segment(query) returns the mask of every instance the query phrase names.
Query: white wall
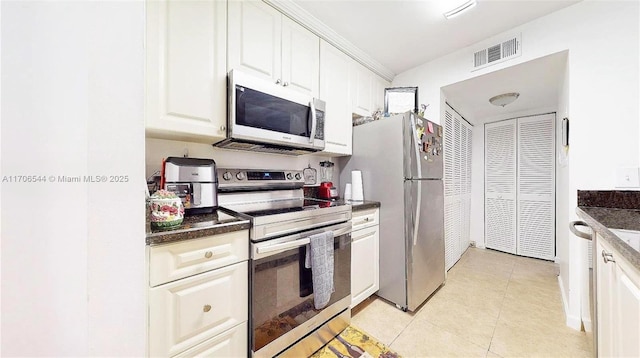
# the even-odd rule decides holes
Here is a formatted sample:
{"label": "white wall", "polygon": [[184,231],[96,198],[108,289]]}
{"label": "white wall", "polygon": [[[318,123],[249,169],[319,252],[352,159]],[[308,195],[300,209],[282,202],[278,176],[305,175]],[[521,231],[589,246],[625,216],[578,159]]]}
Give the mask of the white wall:
{"label": "white wall", "polygon": [[277,169],[302,170],[309,165],[317,170],[317,185],[321,182],[319,162],[326,160],[331,161],[335,164],[333,178],[333,182],[339,189],[339,164],[338,159],[317,154],[313,154],[298,156],[289,156],[276,154],[235,151],[215,148],[211,145],[206,144],[150,138],[146,139],[146,172],[147,177],[151,176],[155,171],[160,170],[162,159],[171,156],[182,156],[187,152],[189,157],[198,158],[210,158],[216,162],[217,167],[223,167],[257,169]]}
{"label": "white wall", "polygon": [[[2,232],[1,356],[145,356],[144,206],[143,57],[144,6],[142,2],[23,2],[2,1],[1,6],[2,44],[1,176],[42,175],[48,183],[1,183]],[[118,175],[128,176],[127,183],[57,183],[57,176]]]}
{"label": "white wall", "polygon": [[[640,154],[637,149],[640,141],[639,108],[639,4],[635,2],[619,1],[584,1],[513,29],[482,42],[488,45],[509,35],[521,32],[523,53],[520,57],[474,72],[470,71],[473,51],[480,45],[466,48],[400,74],[393,81],[394,86],[419,86],[420,103],[430,103],[426,113],[429,118],[439,118],[444,114],[439,93],[441,88],[454,83],[561,51],[569,50],[568,69],[570,73],[568,80],[569,95],[565,103],[571,103],[571,146],[570,153],[571,161],[566,192],[556,195],[568,195],[567,206],[570,220],[575,219],[576,193],[577,189],[612,189],[615,185],[614,173],[619,166],[639,166]],[[567,321],[573,328],[580,315],[580,284],[586,260],[580,239],[568,233],[567,222],[560,222],[557,227],[565,232],[558,236],[560,258],[562,273],[563,289],[568,301]]]}

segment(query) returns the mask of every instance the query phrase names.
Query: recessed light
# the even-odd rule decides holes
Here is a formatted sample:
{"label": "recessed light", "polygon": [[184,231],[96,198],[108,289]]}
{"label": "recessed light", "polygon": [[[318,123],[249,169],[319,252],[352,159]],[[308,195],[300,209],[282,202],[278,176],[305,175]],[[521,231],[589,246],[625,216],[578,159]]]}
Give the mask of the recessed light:
{"label": "recessed light", "polygon": [[461,5],[453,9],[448,11],[443,14],[445,18],[449,19],[459,15],[464,12],[472,8],[476,5],[476,0],[470,0],[468,1],[467,1]]}
{"label": "recessed light", "polygon": [[489,99],[489,102],[494,105],[504,107],[509,104],[513,102],[518,98],[520,94],[516,92],[511,92],[513,93],[506,93],[495,96]]}

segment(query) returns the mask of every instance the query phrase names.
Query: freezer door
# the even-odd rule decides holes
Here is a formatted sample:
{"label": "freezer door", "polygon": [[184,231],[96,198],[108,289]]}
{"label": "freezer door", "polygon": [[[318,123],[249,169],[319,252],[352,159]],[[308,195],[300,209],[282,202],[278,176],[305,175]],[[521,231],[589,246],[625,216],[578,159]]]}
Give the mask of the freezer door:
{"label": "freezer door", "polygon": [[443,130],[441,126],[411,113],[407,113],[404,117],[404,138],[405,178],[410,179],[442,179],[443,175]]}
{"label": "freezer door", "polygon": [[405,240],[407,255],[407,297],[408,309],[413,311],[425,301],[445,280],[444,218],[444,209],[443,184],[441,180],[406,180],[405,185],[405,216],[408,220]]}

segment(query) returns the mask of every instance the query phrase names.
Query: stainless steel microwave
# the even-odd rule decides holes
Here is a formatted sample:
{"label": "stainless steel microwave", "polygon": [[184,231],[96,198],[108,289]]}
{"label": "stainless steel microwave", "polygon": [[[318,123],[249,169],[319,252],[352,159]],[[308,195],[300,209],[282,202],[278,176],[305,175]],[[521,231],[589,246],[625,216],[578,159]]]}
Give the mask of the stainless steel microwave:
{"label": "stainless steel microwave", "polygon": [[233,69],[228,75],[228,110],[227,139],[213,145],[222,148],[296,155],[311,153],[323,150],[325,145],[324,138],[325,103],[318,99],[308,96],[286,87],[241,72]]}

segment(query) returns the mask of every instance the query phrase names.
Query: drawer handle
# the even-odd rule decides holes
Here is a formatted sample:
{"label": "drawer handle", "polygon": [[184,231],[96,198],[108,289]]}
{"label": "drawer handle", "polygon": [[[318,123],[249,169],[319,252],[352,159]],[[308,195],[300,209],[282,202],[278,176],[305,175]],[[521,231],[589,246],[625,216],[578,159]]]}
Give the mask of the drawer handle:
{"label": "drawer handle", "polygon": [[207,251],[205,254],[205,258],[209,259],[210,258],[214,255],[213,254],[211,251]]}
{"label": "drawer handle", "polygon": [[210,311],[212,307],[210,306],[212,305],[207,305],[209,304],[205,305],[204,304],[203,310],[205,313]]}
{"label": "drawer handle", "polygon": [[605,264],[609,262],[614,262],[615,264],[615,261],[612,253],[608,253],[603,250],[602,251],[602,257]]}
{"label": "drawer handle", "polygon": [[368,217],[363,220],[366,222],[370,221],[370,217],[369,219]]}

